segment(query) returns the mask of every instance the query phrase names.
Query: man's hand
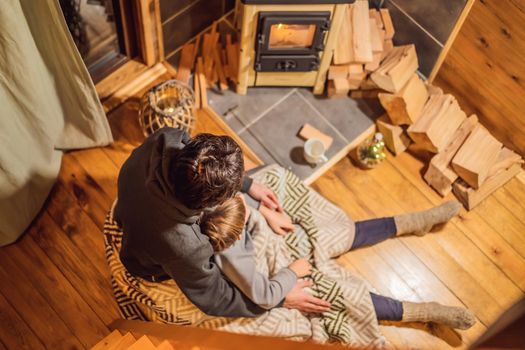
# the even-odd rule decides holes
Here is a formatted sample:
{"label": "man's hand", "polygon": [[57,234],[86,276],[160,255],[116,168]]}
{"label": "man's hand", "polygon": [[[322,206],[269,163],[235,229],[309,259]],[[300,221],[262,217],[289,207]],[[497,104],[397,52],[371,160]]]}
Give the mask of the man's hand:
{"label": "man's hand", "polygon": [[283,306],[290,309],[296,309],[302,312],[307,313],[320,313],[328,311],[332,305],[330,303],[321,299],[315,297],[302,290],[303,288],[311,286],[314,283],[311,281],[298,281],[293,288],[288,294],[285,299]]}
{"label": "man's hand", "polygon": [[280,235],[286,235],[286,234],[294,231],[295,227],[292,222],[290,218],[287,214],[283,212],[279,212],[272,210],[264,206],[260,206],[259,210],[266,220],[268,224],[274,232]]}
{"label": "man's hand", "polygon": [[276,211],[281,212],[283,211],[282,206],[281,206],[277,197],[272,190],[265,186],[257,183],[254,181],[248,191],[248,193],[252,198],[261,202],[263,206]]}

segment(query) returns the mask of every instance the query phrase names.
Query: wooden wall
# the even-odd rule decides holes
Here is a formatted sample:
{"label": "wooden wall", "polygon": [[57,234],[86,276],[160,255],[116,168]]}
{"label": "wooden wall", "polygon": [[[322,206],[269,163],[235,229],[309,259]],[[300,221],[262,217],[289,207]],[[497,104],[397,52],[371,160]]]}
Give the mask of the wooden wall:
{"label": "wooden wall", "polygon": [[370,0],[371,6],[382,5],[389,9],[396,31],[393,42],[397,45],[415,44],[418,56],[419,64],[419,70],[424,76],[429,77],[457,22],[468,0]]}
{"label": "wooden wall", "polygon": [[178,59],[177,50],[185,43],[212,24],[212,22],[218,19],[233,9],[235,4],[235,0],[159,0],[160,6],[160,18],[162,27],[164,48],[166,60],[176,67],[178,64]]}
{"label": "wooden wall", "polygon": [[459,33],[434,82],[437,85],[456,96],[466,113],[476,113],[484,125],[501,141],[508,147],[525,156],[525,25],[525,0],[477,0]]}

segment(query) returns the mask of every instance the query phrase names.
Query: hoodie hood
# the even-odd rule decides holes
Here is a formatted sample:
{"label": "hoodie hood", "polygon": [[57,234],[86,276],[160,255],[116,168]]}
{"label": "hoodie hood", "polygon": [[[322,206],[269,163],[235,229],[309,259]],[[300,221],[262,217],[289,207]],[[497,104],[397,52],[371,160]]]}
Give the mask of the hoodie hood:
{"label": "hoodie hood", "polygon": [[200,216],[202,210],[188,208],[175,197],[175,184],[171,183],[169,176],[170,167],[172,162],[175,161],[178,153],[190,140],[187,133],[177,129],[169,128],[159,129],[152,137],[149,157],[146,161],[145,173],[146,188],[155,195],[163,199],[166,203],[165,209],[168,215],[180,222],[190,224],[196,223]]}

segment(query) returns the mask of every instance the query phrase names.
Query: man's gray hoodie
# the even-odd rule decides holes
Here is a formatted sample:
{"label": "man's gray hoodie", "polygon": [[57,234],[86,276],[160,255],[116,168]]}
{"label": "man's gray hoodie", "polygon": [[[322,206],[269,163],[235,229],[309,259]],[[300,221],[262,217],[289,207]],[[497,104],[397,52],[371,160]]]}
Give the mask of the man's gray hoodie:
{"label": "man's gray hoodie", "polygon": [[[121,169],[118,180],[118,200],[115,210],[115,216],[124,232],[120,257],[127,270],[134,275],[150,280],[159,281],[173,278],[182,291],[196,306],[209,315],[229,317],[254,317],[261,314],[265,311],[245,296],[230,282],[223,275],[213,259],[214,252],[207,236],[201,233],[198,221],[201,211],[187,208],[173,196],[174,185],[170,183],[168,175],[170,164],[176,154],[189,140],[187,134],[176,129],[164,128],[147,138],[143,144],[134,150]],[[251,180],[245,179],[242,189],[247,190],[251,184]]]}

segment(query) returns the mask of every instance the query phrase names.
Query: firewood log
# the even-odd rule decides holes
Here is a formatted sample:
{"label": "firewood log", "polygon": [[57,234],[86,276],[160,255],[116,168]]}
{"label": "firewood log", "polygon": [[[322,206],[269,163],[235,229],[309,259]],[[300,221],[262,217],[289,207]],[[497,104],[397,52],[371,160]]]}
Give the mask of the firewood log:
{"label": "firewood log", "polygon": [[369,8],[369,4],[368,0],[356,0],[352,7],[352,15],[351,19],[352,27],[352,38],[353,58],[353,62],[365,63],[373,61],[373,57],[370,28]]}
{"label": "firewood log", "polygon": [[202,57],[198,57],[197,61],[195,78],[200,80],[199,81],[198,86],[200,90],[200,104],[203,109],[208,107],[207,90],[207,85],[206,78],[204,72],[204,65]]}
{"label": "firewood log", "polygon": [[370,18],[369,21],[370,31],[370,35],[372,51],[374,53],[381,53],[384,49],[383,50],[384,40],[384,34],[382,34],[379,27],[378,26],[375,18]]}
{"label": "firewood log", "polygon": [[509,167],[511,168],[501,170],[490,177],[483,183],[479,189],[475,189],[468,186],[468,184],[461,179],[458,179],[453,185],[453,191],[456,196],[464,205],[467,210],[472,210],[490,195],[508,182],[522,171],[521,164],[515,163]]}
{"label": "firewood log", "polygon": [[509,168],[515,164],[523,164],[524,162],[523,158],[520,155],[505,147],[503,147],[500,152],[498,156],[498,160],[497,160],[495,165],[491,168],[487,177],[490,177],[501,171]]}
{"label": "firewood log", "polygon": [[379,29],[383,29],[384,27],[383,21],[381,15],[379,11],[375,9],[370,9],[369,12],[369,16],[370,18],[375,20],[376,22],[376,24]]}
{"label": "firewood log", "polygon": [[385,93],[379,94],[379,99],[383,107],[387,112],[390,119],[394,125],[410,125],[417,121],[429,97],[427,89],[424,83],[418,75],[415,72],[412,77],[402,89],[396,94]]}
{"label": "firewood log", "polygon": [[441,95],[431,95],[425,106],[421,114],[414,124],[408,128],[408,133],[414,142],[424,149],[434,153],[439,153],[448,145],[456,131],[466,118],[465,114],[460,108],[455,98],[451,94]]}
{"label": "firewood log", "polygon": [[395,155],[397,155],[405,151],[409,145],[410,141],[409,137],[405,134],[403,128],[399,126],[392,124],[387,115],[383,115],[383,116],[377,119],[376,123],[379,131],[383,134],[386,147]]}
{"label": "firewood log", "polygon": [[446,196],[452,189],[452,185],[459,176],[450,168],[450,163],[452,159],[466,139],[478,123],[478,119],[476,115],[472,115],[464,121],[454,134],[450,142],[443,151],[435,155],[431,160],[424,176],[425,181],[441,195]]}
{"label": "firewood log", "polygon": [[414,74],[418,67],[418,61],[414,45],[407,45],[393,48],[382,62],[380,66],[375,72],[371,74],[371,78],[380,88],[393,93],[398,92],[408,81]]}
{"label": "firewood log", "polygon": [[502,147],[502,144],[491,135],[489,131],[480,124],[478,124],[454,157],[452,161],[452,167],[461,178],[473,188],[478,189],[486,179],[492,166],[496,163]]}
{"label": "firewood log", "polygon": [[192,61],[195,48],[194,44],[189,43],[184,45],[181,52],[181,56],[175,79],[188,84],[191,72]]}
{"label": "firewood log", "polygon": [[348,72],[350,75],[354,74],[360,74],[364,72],[364,68],[362,64],[350,64],[346,67],[348,67]]}
{"label": "firewood log", "polygon": [[394,45],[392,39],[386,39],[383,44],[383,59],[391,52],[394,47]]}
{"label": "firewood log", "polygon": [[391,17],[388,9],[381,9],[380,12],[385,32],[385,39],[391,39],[394,37],[395,31]]}
{"label": "firewood log", "polygon": [[339,79],[345,79],[348,77],[349,73],[348,65],[333,65],[329,67],[328,75],[328,79],[330,80]]}
{"label": "firewood log", "polygon": [[346,9],[341,26],[338,39],[334,50],[333,63],[337,65],[348,64],[354,61],[353,50],[353,43],[352,24],[351,19],[352,13],[352,9],[353,5],[347,5]]}
{"label": "firewood log", "polygon": [[332,80],[328,80],[327,91],[327,96],[331,98],[347,97],[345,96],[347,96],[350,89],[350,85],[349,84],[348,79],[343,79],[339,78]]}
{"label": "firewood log", "polygon": [[222,63],[220,51],[220,47],[217,45],[213,51],[213,56],[215,63],[215,67],[217,74],[219,78],[219,82],[218,86],[221,91],[228,89],[228,85],[226,77],[224,68]]}
{"label": "firewood log", "polygon": [[227,34],[226,37],[226,51],[228,64],[229,74],[233,81],[237,83],[238,67],[238,57],[239,53],[237,45],[232,44],[231,35],[232,34]]}
{"label": "firewood log", "polygon": [[366,63],[364,67],[367,72],[372,72],[378,69],[382,60],[383,56],[382,52],[374,52],[373,54],[373,58],[372,62]]}
{"label": "firewood log", "polygon": [[349,85],[349,89],[351,90],[355,90],[360,89],[361,86],[363,82],[366,78],[366,73],[362,72],[364,73],[354,74],[349,74],[347,80]]}

